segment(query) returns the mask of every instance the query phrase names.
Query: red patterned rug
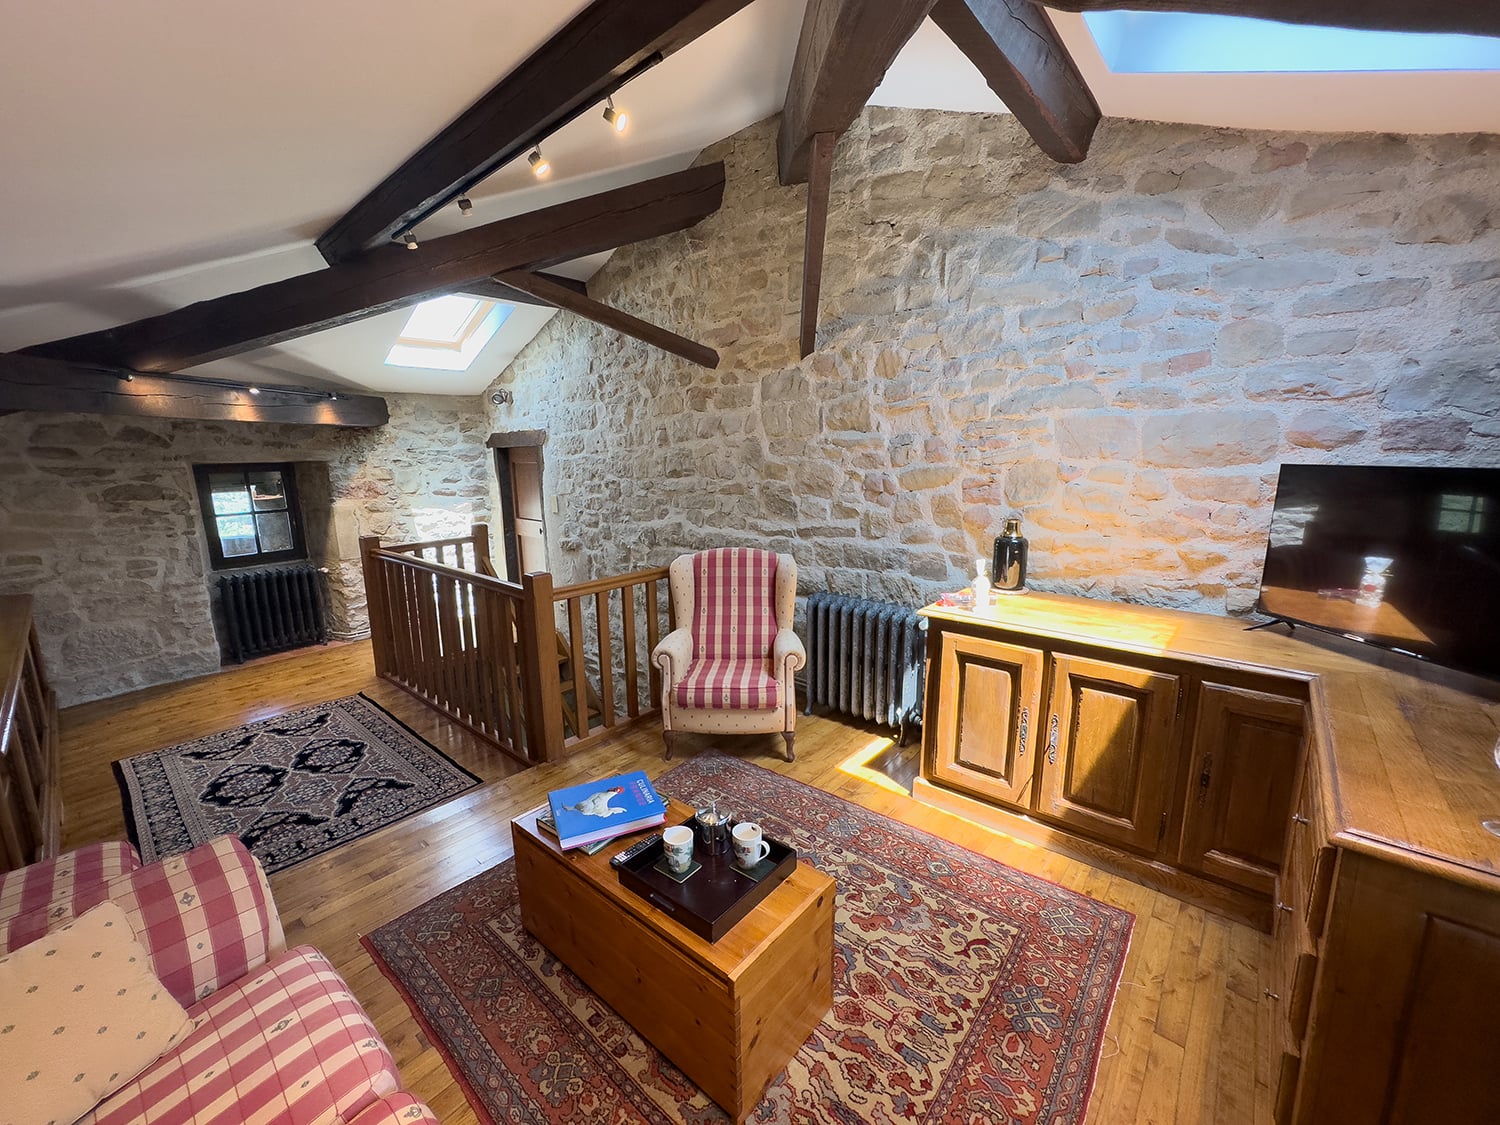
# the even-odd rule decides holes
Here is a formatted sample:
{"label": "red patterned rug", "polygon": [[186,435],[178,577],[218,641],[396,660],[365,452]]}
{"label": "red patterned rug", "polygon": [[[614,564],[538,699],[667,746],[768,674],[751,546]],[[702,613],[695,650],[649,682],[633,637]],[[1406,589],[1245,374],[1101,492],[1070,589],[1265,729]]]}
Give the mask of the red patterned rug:
{"label": "red patterned rug", "polygon": [[[690,804],[715,795],[721,806],[760,820],[770,835],[794,844],[800,856],[836,878],[834,1007],[752,1112],[752,1122],[1079,1123],[1083,1119],[1106,1024],[1134,922],[1129,913],[1021,872],[761,767],[709,752],[662,775],[657,787]],[[700,1090],[524,931],[520,923],[513,864],[509,860],[378,929],[364,941],[443,1051],[481,1119],[497,1123],[699,1123],[727,1118]]]}

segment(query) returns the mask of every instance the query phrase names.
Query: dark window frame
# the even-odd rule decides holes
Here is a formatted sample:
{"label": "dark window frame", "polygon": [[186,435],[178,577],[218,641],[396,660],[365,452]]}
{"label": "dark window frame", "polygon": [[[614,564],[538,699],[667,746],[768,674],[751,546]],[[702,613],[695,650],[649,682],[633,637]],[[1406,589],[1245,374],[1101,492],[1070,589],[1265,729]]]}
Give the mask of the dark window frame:
{"label": "dark window frame", "polygon": [[[294,463],[259,463],[199,464],[193,466],[200,507],[200,516],[206,537],[212,570],[237,569],[308,558],[307,552]],[[236,474],[247,480],[249,473],[280,472],[282,481],[292,542],[290,549],[269,552],[259,551],[251,555],[225,556],[217,524],[218,517],[213,508],[210,474]]]}

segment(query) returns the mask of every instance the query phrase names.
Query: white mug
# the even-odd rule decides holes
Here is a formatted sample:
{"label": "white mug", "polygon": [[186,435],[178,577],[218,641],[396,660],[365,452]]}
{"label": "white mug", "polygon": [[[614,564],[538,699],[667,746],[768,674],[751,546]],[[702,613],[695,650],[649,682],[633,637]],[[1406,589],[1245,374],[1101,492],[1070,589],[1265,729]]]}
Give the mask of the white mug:
{"label": "white mug", "polygon": [[687,871],[692,863],[694,840],[693,830],[686,826],[672,826],[663,831],[663,846],[668,866],[672,872],[679,875]]}
{"label": "white mug", "polygon": [[732,840],[735,862],[739,867],[749,870],[769,856],[770,845],[763,837],[762,829],[757,823],[743,822],[733,827]]}

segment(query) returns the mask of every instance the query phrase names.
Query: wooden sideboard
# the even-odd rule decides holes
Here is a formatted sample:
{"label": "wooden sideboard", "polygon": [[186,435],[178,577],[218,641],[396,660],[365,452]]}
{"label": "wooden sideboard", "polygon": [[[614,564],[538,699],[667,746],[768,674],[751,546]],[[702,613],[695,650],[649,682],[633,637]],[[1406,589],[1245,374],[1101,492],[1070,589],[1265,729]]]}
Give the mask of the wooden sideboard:
{"label": "wooden sideboard", "polygon": [[0,873],[57,854],[62,812],[60,796],[56,697],[48,685],[32,618],[30,597],[0,595]]}
{"label": "wooden sideboard", "polygon": [[1291,638],[1222,618],[1033,592],[974,611],[928,606],[930,671],[919,798],[1107,867],[1274,931],[1275,964],[1265,998],[1273,1011],[1279,1081],[1275,1120],[1305,1124],[1500,1122],[1500,1074],[1492,1062],[1500,1034],[1500,840],[1479,827],[1484,816],[1500,816],[1500,774],[1492,756],[1500,730],[1499,686],[1303,629]]}

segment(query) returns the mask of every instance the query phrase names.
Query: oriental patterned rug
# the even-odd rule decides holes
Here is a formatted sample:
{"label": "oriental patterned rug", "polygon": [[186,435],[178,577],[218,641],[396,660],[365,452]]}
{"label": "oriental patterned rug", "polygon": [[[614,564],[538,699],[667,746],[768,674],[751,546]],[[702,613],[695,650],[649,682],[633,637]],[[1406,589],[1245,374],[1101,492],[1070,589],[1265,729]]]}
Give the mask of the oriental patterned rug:
{"label": "oriental patterned rug", "polygon": [[[1133,924],[1130,913],[1035,878],[761,767],[709,752],[662,775],[658,788],[692,805],[710,796],[796,847],[800,856],[836,878],[834,1006],[749,1117],[758,1123],[1081,1123]],[[496,1123],[695,1123],[727,1119],[699,1089],[523,930],[512,861],[506,861],[381,928],[364,939],[379,965],[397,985],[465,1088],[480,1119]]]}
{"label": "oriental patterned rug", "polygon": [[312,706],[199,739],[115,762],[128,831],[144,862],[184,852],[222,833],[236,833],[271,874],[435,805],[480,784],[480,778],[460,766],[363,694]]}

